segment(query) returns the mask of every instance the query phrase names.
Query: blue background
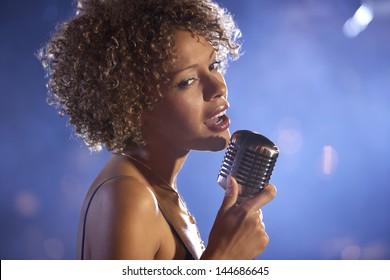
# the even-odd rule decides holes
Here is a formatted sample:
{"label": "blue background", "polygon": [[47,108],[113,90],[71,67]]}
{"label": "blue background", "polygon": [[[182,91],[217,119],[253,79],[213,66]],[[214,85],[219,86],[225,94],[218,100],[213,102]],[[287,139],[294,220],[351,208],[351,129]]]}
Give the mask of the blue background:
{"label": "blue background", "polygon": [[[272,179],[279,191],[275,200],[263,208],[264,220],[271,242],[259,259],[390,259],[390,192],[389,183],[390,159],[390,0],[375,0],[375,17],[365,30],[356,37],[350,38],[343,33],[343,25],[355,12],[361,3],[354,0],[299,0],[290,1],[226,0],[219,2],[233,13],[243,34],[243,56],[231,65],[226,75],[229,91],[231,130],[248,129],[260,132],[276,142],[281,151]],[[72,128],[66,125],[66,119],[58,117],[55,109],[47,105],[44,72],[34,54],[48,39],[56,24],[74,14],[71,1],[59,0],[1,0],[0,5],[0,159],[0,259],[74,259],[77,228],[81,203],[90,184],[111,154],[104,152],[91,154],[81,141],[72,136]],[[197,218],[200,230],[205,242],[223,197],[223,191],[216,183],[216,176],[225,152],[192,152],[179,177],[179,187],[191,211]]]}

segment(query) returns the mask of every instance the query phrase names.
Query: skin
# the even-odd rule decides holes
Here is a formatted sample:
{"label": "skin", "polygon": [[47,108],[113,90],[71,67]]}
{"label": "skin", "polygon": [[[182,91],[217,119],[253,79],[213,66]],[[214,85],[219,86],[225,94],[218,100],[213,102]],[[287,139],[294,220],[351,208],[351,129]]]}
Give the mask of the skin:
{"label": "skin", "polygon": [[[177,59],[170,76],[171,83],[164,90],[164,98],[149,112],[143,114],[143,132],[147,145],[141,148],[126,147],[125,153],[130,155],[145,163],[157,174],[177,190],[176,177],[191,149],[215,151],[225,149],[230,138],[229,130],[217,131],[204,124],[214,109],[223,106],[227,107],[227,88],[223,76],[218,70],[214,49],[203,37],[193,35],[189,32],[178,30],[175,34]],[[121,175],[128,176],[114,179],[104,184],[95,195],[90,207],[86,224],[85,259],[185,259],[185,250],[162,215],[151,191],[147,186],[154,184],[161,184],[161,180],[148,172],[145,168],[123,156],[114,154],[91,186],[85,201],[88,201],[92,193],[101,182],[110,177]],[[253,259],[263,251],[269,242],[259,209],[273,199],[276,193],[275,186],[269,185],[260,194],[236,206],[238,187],[234,179],[230,178],[222,204],[209,237],[208,245],[201,259]],[[78,253],[80,252],[82,223],[79,225]],[[81,222],[84,219],[86,204],[82,208]]]}

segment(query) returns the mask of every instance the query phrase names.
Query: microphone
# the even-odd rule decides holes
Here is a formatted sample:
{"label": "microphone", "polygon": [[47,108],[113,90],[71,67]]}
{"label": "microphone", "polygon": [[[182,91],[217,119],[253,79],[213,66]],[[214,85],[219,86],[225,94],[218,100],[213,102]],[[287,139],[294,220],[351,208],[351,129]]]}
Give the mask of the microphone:
{"label": "microphone", "polygon": [[227,183],[227,179],[229,175],[234,177],[239,185],[238,202],[252,197],[266,187],[269,181],[279,153],[278,147],[270,140],[264,136],[255,132],[247,130],[239,130],[234,132],[231,138],[220,169],[217,180],[218,184],[225,189]]}

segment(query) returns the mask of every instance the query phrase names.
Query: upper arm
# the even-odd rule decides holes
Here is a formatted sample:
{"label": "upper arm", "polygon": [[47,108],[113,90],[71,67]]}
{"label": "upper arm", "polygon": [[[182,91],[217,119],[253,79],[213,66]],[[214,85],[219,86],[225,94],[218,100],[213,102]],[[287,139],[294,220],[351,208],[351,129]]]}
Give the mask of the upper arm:
{"label": "upper arm", "polygon": [[159,248],[160,244],[159,232],[157,229],[157,221],[159,214],[158,206],[152,191],[134,178],[128,177],[126,178],[119,178],[111,180],[103,185],[96,194],[92,201],[87,217],[86,231],[88,248],[92,259],[153,259]]}

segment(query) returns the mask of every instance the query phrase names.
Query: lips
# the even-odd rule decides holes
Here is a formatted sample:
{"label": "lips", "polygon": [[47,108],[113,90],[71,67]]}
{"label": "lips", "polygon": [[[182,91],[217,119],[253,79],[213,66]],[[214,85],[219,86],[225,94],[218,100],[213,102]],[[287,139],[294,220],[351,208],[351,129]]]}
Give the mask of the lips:
{"label": "lips", "polygon": [[224,106],[220,106],[215,109],[210,113],[208,117],[204,123],[209,129],[217,132],[226,130],[229,126],[230,124],[230,120],[226,114],[226,109],[228,108],[228,104]]}

